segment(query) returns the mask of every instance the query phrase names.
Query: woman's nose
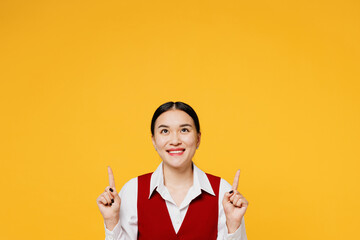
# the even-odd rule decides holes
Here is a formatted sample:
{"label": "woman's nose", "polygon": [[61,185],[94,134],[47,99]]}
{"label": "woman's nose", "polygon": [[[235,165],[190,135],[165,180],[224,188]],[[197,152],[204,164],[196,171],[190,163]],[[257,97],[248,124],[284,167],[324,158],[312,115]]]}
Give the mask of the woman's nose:
{"label": "woman's nose", "polygon": [[170,144],[174,145],[178,145],[181,144],[181,141],[177,133],[173,133],[175,134],[172,134],[170,142]]}

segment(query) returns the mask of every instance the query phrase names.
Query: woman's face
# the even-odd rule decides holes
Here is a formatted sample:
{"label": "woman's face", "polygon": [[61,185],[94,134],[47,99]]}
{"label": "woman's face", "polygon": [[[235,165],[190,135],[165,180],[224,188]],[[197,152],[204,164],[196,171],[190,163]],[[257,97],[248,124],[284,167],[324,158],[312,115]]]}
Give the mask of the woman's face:
{"label": "woman's face", "polygon": [[163,113],[156,119],[154,130],[154,135],[152,138],[153,144],[164,163],[168,166],[175,168],[181,168],[191,166],[192,159],[196,150],[200,143],[200,133],[197,132],[193,119],[184,111],[173,109],[175,110],[170,110]]}

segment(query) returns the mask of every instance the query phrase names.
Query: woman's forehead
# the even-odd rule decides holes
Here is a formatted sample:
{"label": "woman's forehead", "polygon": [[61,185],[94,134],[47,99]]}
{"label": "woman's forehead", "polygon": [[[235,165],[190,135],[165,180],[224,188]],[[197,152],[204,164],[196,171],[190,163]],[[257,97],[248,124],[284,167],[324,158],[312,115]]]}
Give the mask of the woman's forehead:
{"label": "woman's forehead", "polygon": [[177,126],[185,124],[189,124],[193,126],[194,126],[194,122],[190,115],[189,115],[185,112],[180,110],[174,109],[175,110],[170,110],[163,113],[157,118],[155,126],[163,125],[172,126]]}

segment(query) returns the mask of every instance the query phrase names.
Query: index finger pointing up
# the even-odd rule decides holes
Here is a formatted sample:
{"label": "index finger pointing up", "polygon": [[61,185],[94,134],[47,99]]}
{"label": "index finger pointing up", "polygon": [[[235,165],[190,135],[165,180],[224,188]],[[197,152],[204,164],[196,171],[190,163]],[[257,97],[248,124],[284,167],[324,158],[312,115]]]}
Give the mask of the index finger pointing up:
{"label": "index finger pointing up", "polygon": [[112,170],[110,166],[108,166],[108,170],[109,182],[109,186],[113,188],[115,188],[115,182]]}
{"label": "index finger pointing up", "polygon": [[240,174],[240,170],[241,169],[237,170],[234,180],[232,187],[233,190],[237,190],[239,181]]}

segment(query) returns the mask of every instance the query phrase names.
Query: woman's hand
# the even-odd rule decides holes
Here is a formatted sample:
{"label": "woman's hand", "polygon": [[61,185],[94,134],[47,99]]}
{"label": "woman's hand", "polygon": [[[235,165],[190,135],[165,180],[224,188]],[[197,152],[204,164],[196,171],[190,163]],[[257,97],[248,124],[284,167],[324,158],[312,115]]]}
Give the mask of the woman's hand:
{"label": "woman's hand", "polygon": [[243,217],[247,209],[248,205],[248,201],[237,191],[240,173],[240,169],[236,173],[233,184],[232,189],[230,192],[226,192],[223,199],[223,202],[222,202],[226,218],[226,223],[228,230],[229,233],[234,233],[239,227],[241,223]]}
{"label": "woman's hand", "polygon": [[121,200],[116,190],[114,178],[112,170],[109,166],[108,169],[109,181],[109,185],[105,190],[97,199],[97,204],[102,215],[103,216],[106,227],[108,230],[112,231],[113,229],[117,224],[119,220]]}

